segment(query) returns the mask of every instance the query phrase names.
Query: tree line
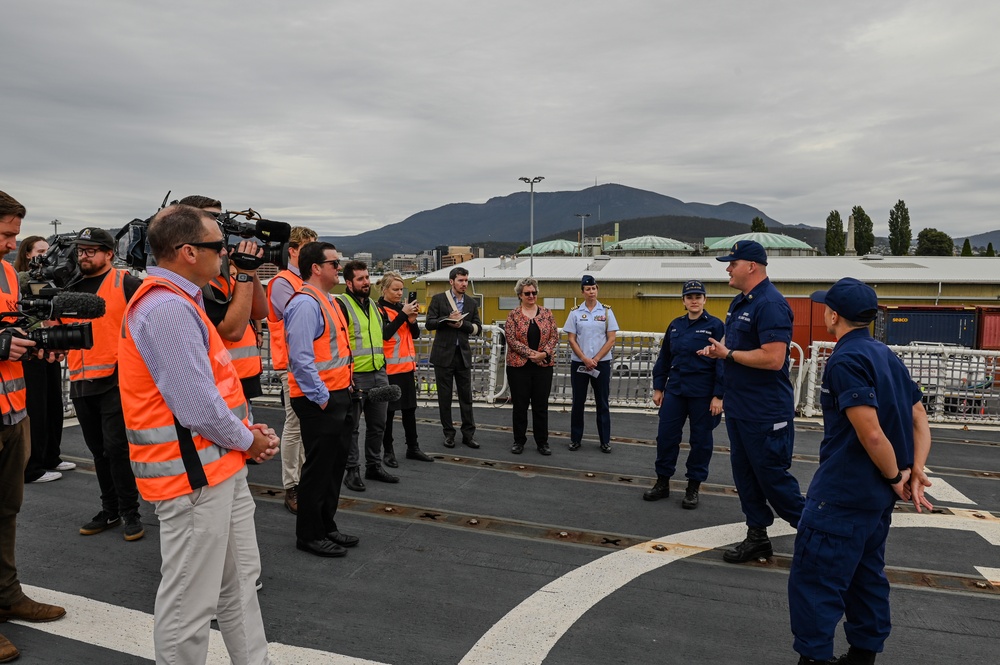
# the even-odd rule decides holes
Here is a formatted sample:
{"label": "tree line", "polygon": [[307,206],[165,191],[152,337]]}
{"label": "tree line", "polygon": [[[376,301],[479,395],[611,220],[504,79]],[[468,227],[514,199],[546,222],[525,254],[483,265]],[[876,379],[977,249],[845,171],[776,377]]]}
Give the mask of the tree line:
{"label": "tree line", "polygon": [[[891,255],[904,256],[909,254],[912,237],[909,212],[904,201],[900,198],[889,212],[888,220],[889,232],[888,242]],[[954,241],[948,234],[933,228],[925,228],[918,233],[915,254],[919,256],[952,256],[954,252]],[[875,238],[872,220],[861,205],[852,207],[851,214],[854,218],[855,242],[855,250],[860,257],[872,252],[875,246]],[[843,256],[846,250],[846,240],[845,225],[838,210],[832,210],[826,220],[826,254],[832,256]],[[962,256],[972,256],[972,251],[967,238]],[[991,243],[987,250],[987,256],[995,256]]]}

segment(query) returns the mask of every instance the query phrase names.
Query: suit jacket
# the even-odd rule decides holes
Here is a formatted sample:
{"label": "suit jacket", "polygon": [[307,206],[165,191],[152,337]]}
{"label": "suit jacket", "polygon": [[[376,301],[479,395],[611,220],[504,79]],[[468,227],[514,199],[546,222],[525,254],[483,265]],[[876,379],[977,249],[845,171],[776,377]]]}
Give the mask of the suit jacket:
{"label": "suit jacket", "polygon": [[454,311],[447,297],[450,290],[433,296],[428,306],[425,326],[427,330],[436,331],[429,360],[434,365],[451,366],[456,351],[460,351],[466,366],[471,368],[472,358],[469,336],[481,334],[482,326],[478,311],[478,301],[469,293],[465,293],[462,312],[468,314],[458,329],[440,321]]}

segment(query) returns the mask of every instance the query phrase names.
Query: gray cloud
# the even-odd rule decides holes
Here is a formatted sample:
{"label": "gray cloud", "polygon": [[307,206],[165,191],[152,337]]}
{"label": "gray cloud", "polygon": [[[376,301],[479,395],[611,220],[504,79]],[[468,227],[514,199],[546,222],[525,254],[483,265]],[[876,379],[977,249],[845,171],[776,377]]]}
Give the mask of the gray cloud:
{"label": "gray cloud", "polygon": [[56,216],[69,227],[118,224],[151,213],[167,191],[217,195],[229,208],[253,207],[267,215],[335,234],[354,233],[399,221],[414,212],[458,201],[480,202],[521,189],[517,176],[544,175],[548,191],[579,189],[601,182],[620,182],[693,202],[748,202],[784,223],[822,224],[829,210],[863,205],[884,234],[889,210],[898,198],[908,202],[915,231],[930,225],[958,236],[998,228],[995,191],[1000,175],[1000,150],[993,119],[1000,83],[1000,63],[993,36],[1000,9],[990,2],[843,2],[835,4],[653,1],[538,3],[511,0],[500,5],[438,0],[419,2],[176,2],[164,6],[96,0],[87,3],[6,1],[0,35],[3,70],[3,134],[0,187],[29,207],[25,232],[43,231]]}

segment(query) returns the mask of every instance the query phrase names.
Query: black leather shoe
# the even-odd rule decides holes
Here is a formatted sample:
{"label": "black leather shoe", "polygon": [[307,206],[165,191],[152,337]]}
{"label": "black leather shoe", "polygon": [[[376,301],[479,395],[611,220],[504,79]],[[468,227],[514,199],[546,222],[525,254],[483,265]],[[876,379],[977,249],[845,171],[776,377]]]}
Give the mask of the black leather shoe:
{"label": "black leather shoe", "polygon": [[524,445],[519,443],[514,443],[511,448],[511,452],[514,454],[522,454],[524,449]]}
{"label": "black leather shoe", "polygon": [[366,489],[365,485],[361,479],[360,474],[359,467],[349,467],[346,471],[343,483],[345,487],[353,491],[362,492]]}
{"label": "black leather shoe", "polygon": [[850,646],[848,652],[837,659],[832,660],[828,662],[840,665],[874,665],[877,653],[873,651],[865,650]]}
{"label": "black leather shoe", "polygon": [[414,444],[414,445],[408,447],[405,455],[406,459],[428,462],[434,462],[433,458],[425,454],[419,447],[420,446]]}
{"label": "black leather shoe", "polygon": [[455,444],[454,435],[446,436],[444,440],[443,445],[447,448],[454,448]]}
{"label": "black leather shoe", "polygon": [[326,539],[307,541],[300,539],[296,539],[296,546],[297,549],[322,557],[341,557],[347,555],[347,550],[342,546],[330,540]]}
{"label": "black leather shoe", "polygon": [[344,534],[338,531],[334,531],[327,534],[327,539],[344,548],[356,547],[359,543],[359,538],[355,536]]}
{"label": "black leather shoe", "polygon": [[365,479],[371,480],[375,480],[387,483],[399,483],[399,478],[390,474],[384,470],[380,464],[370,464],[366,466]]}
{"label": "black leather shoe", "polygon": [[478,449],[481,447],[480,444],[473,439],[463,439],[463,444],[469,447],[474,449]]}
{"label": "black leather shoe", "polygon": [[574,451],[579,450],[581,446],[581,442],[571,442],[568,447],[569,451]]}
{"label": "black leather shoe", "polygon": [[383,462],[387,467],[392,468],[398,468],[398,463],[393,449],[389,448],[385,452],[383,456]]}
{"label": "black leather shoe", "polygon": [[684,497],[681,504],[683,509],[696,509],[699,503],[699,497],[700,481],[689,480]]}
{"label": "black leather shoe", "polygon": [[538,445],[538,452],[544,456],[548,456],[552,454],[550,447],[546,444]]}
{"label": "black leather shoe", "polygon": [[800,658],[798,662],[799,665],[809,665],[813,664],[822,665],[836,665],[842,662],[842,658],[837,660],[837,658],[826,660],[821,660],[811,659],[800,655]]}
{"label": "black leather shoe", "polygon": [[643,493],[643,499],[647,501],[655,501],[669,497],[670,491],[670,482],[669,477],[659,475],[657,481],[652,488]]}
{"label": "black leather shoe", "polygon": [[742,563],[761,558],[772,557],[773,551],[765,528],[748,528],[745,540],[723,553],[723,560],[730,563]]}
{"label": "black leather shoe", "polygon": [[610,443],[603,443],[601,444],[600,445],[600,451],[603,453],[608,453],[608,454],[612,452],[612,449]]}

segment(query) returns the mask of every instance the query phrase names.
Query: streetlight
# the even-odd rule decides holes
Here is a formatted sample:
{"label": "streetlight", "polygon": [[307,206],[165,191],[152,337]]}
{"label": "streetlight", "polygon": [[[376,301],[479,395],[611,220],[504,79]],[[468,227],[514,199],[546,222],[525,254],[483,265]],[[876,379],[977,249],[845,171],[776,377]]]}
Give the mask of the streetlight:
{"label": "streetlight", "polygon": [[585,220],[590,217],[590,214],[582,214],[578,213],[574,215],[581,219],[581,226],[580,247],[581,257],[585,256],[584,255],[584,236]]}
{"label": "streetlight", "polygon": [[60,223],[59,219],[55,219],[50,222],[49,222],[54,228],[54,233],[57,237],[58,235],[58,227]]}
{"label": "streetlight", "polygon": [[519,180],[529,184],[530,188],[530,243],[529,276],[533,278],[533,265],[534,241],[533,200],[534,185],[545,179],[543,178],[545,177],[537,176],[532,178],[524,177],[520,177]]}

